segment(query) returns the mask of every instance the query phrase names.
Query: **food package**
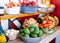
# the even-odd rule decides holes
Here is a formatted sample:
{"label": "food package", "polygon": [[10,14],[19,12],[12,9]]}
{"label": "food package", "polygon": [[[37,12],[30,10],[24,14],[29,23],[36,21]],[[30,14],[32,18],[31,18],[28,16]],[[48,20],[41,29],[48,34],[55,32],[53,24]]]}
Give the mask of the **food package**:
{"label": "food package", "polygon": [[37,28],[39,24],[38,22],[37,24],[37,21],[35,19],[31,18],[27,19],[24,20],[26,21],[24,21],[22,26],[24,27],[22,28],[29,27],[31,25],[29,24],[34,24]]}
{"label": "food package", "polygon": [[15,19],[12,19],[8,20],[10,19],[5,20],[1,20],[0,22],[1,24],[0,25],[2,26],[3,30],[5,30],[14,28],[15,29],[19,29],[21,25],[21,24],[17,18],[13,18]]}

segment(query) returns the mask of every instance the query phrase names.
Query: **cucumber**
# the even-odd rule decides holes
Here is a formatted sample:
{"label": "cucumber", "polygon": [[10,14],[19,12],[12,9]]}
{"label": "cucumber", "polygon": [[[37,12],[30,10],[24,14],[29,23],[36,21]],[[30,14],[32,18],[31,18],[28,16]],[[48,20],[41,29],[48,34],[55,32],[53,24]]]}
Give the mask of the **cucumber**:
{"label": "cucumber", "polygon": [[24,36],[24,33],[20,33],[21,36]]}
{"label": "cucumber", "polygon": [[42,30],[40,30],[38,36],[39,37],[41,37],[43,34]]}
{"label": "cucumber", "polygon": [[21,34],[23,31],[23,29],[20,29]]}
{"label": "cucumber", "polygon": [[24,38],[25,37],[29,38],[29,35],[28,34],[24,34]]}
{"label": "cucumber", "polygon": [[53,29],[47,30],[49,29],[42,29],[44,33],[49,34],[51,34],[55,31]]}
{"label": "cucumber", "polygon": [[30,34],[30,33],[29,29],[26,28],[23,30],[25,34]]}
{"label": "cucumber", "polygon": [[34,30],[34,28],[30,28],[30,29],[31,34]]}
{"label": "cucumber", "polygon": [[35,34],[31,34],[31,37],[34,38],[39,37]]}
{"label": "cucumber", "polygon": [[39,28],[36,28],[33,33],[34,34],[39,34]]}

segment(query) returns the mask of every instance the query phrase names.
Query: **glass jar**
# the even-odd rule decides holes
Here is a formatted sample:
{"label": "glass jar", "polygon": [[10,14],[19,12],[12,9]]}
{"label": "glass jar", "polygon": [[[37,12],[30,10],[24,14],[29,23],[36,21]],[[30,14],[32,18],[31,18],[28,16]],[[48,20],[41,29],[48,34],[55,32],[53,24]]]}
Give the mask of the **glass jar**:
{"label": "glass jar", "polygon": [[4,7],[0,7],[0,16],[3,16],[4,14]]}

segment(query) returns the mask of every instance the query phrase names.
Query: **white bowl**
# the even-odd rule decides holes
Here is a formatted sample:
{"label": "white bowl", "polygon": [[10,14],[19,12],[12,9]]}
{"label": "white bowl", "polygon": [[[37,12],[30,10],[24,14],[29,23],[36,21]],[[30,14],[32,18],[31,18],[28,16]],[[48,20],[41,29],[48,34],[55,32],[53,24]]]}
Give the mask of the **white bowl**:
{"label": "white bowl", "polygon": [[20,6],[18,7],[6,8],[6,13],[12,15],[19,14],[20,12]]}
{"label": "white bowl", "polygon": [[41,41],[42,37],[33,38],[21,37],[24,42],[27,43],[37,43]]}

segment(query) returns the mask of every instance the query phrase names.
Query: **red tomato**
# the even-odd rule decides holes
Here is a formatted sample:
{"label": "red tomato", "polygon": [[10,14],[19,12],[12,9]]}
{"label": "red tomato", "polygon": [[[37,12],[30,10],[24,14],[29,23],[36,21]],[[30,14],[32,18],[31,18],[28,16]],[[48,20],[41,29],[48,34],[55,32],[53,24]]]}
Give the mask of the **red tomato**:
{"label": "red tomato", "polygon": [[45,21],[47,22],[45,23],[50,24],[50,21],[48,20]]}

